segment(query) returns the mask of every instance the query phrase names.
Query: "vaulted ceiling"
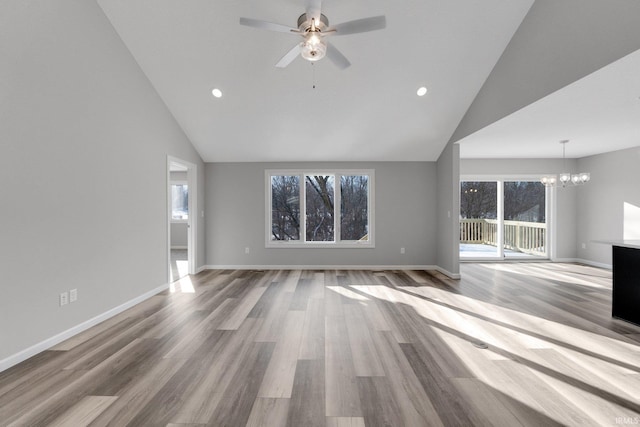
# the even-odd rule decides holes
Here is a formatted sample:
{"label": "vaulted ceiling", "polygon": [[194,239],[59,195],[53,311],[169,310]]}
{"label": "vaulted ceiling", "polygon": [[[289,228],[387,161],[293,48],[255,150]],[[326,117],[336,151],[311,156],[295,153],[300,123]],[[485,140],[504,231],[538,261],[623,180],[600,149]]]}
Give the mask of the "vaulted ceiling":
{"label": "vaulted ceiling", "polygon": [[[342,71],[326,58],[312,64],[300,58],[282,70],[274,66],[299,40],[299,36],[239,26],[240,17],[259,19],[295,27],[298,16],[305,12],[305,0],[238,1],[220,0],[97,0],[148,79],[206,162],[260,161],[293,161],[436,160],[458,127],[467,113],[531,8],[534,0],[457,0],[444,2],[433,0],[393,2],[378,0],[322,1],[322,11],[332,24],[377,15],[386,15],[387,27],[379,31],[330,38],[330,42],[350,60],[352,66]],[[564,111],[576,102],[573,93],[548,100],[529,115],[522,107],[508,109],[489,123],[482,123],[458,138],[470,157],[557,157],[558,144],[531,153],[531,127],[555,118],[555,131],[542,136],[552,141],[571,138],[575,131],[559,121],[557,111]],[[625,62],[627,78],[634,81],[635,100],[640,93],[632,72],[638,73],[638,60]],[[581,103],[594,86],[604,89],[603,78],[577,92]],[[422,85],[429,89],[423,98],[415,94]],[[213,88],[223,91],[220,99],[210,95]],[[627,134],[640,130],[632,125],[625,128]],[[581,117],[575,117],[573,127],[582,126]],[[617,91],[625,95],[631,90],[626,85]],[[627,121],[635,105],[627,105]],[[605,77],[614,79],[619,68]],[[594,154],[593,150],[581,150],[583,155]],[[594,107],[590,115],[602,113]],[[500,125],[491,133],[493,122]],[[553,112],[545,119],[543,112]]]}

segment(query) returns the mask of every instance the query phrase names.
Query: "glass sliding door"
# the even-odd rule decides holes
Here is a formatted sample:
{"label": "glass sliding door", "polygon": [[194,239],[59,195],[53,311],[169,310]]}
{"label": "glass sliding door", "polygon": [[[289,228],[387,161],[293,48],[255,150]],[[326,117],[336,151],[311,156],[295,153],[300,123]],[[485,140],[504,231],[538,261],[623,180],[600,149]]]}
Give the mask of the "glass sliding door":
{"label": "glass sliding door", "polygon": [[543,184],[537,181],[509,179],[498,179],[485,181],[471,180],[460,180],[460,259],[505,259],[548,258],[549,236],[547,226],[547,191]]}
{"label": "glass sliding door", "polygon": [[461,181],[460,205],[460,258],[494,258],[502,256],[499,250],[498,239],[498,183],[494,181]]}
{"label": "glass sliding door", "polygon": [[547,245],[546,206],[545,188],[542,183],[534,181],[504,181],[503,200],[504,223],[503,228],[504,238],[503,245],[505,258],[547,257]]}

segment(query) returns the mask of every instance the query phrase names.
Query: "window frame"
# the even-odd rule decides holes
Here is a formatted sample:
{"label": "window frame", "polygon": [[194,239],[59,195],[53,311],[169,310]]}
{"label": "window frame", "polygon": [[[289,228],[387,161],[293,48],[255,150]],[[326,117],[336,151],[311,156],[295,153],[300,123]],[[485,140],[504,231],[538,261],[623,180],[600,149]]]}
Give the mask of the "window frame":
{"label": "window frame", "polygon": [[[265,248],[271,248],[375,248],[375,169],[328,169],[265,169]],[[306,179],[307,175],[334,175],[334,241],[306,241]],[[300,234],[300,240],[272,240],[272,191],[271,180],[272,176],[298,176],[300,180]],[[343,241],[339,240],[341,232],[341,197],[340,180],[342,176],[368,176],[368,184],[367,210],[368,216],[368,239],[364,241]]]}

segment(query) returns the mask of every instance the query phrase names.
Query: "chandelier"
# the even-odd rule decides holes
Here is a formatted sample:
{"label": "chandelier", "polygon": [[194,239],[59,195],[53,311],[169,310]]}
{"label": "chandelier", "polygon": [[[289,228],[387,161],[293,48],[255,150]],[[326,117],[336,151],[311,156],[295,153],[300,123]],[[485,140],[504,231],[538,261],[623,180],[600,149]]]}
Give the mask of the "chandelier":
{"label": "chandelier", "polygon": [[[552,187],[558,182],[564,187],[570,183],[574,185],[582,185],[590,180],[590,173],[586,172],[581,172],[576,174],[572,174],[568,172],[561,172],[558,177],[551,175],[543,176],[540,180],[541,183],[548,187]],[[561,140],[559,144],[562,144],[563,150],[563,170],[567,170],[566,165],[566,160],[565,155],[566,145],[570,140]]]}

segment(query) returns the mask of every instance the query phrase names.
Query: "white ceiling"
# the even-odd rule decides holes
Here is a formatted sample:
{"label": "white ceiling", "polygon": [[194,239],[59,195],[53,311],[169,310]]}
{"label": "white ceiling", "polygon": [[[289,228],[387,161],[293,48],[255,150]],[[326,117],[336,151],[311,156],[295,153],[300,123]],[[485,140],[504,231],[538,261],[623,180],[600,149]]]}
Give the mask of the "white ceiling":
{"label": "white ceiling", "polygon": [[566,157],[577,158],[633,147],[640,146],[640,49],[599,70],[459,141],[461,158],[545,158],[562,157],[562,147],[558,141],[566,139],[571,141],[566,147]]}
{"label": "white ceiling", "polygon": [[[436,160],[532,4],[534,0],[422,0],[392,1],[374,0],[324,0],[322,10],[332,24],[375,15],[387,15],[387,28],[380,31],[329,39],[353,64],[342,72],[325,58],[313,65],[299,58],[286,69],[275,69],[274,64],[299,41],[297,36],[239,26],[239,17],[261,19],[295,27],[297,18],[305,9],[305,0],[184,0],[97,0],[129,50],[205,161],[212,162],[249,161],[297,161]],[[417,87],[428,86],[429,93],[420,99],[416,94]],[[221,99],[214,98],[210,92],[215,86],[225,93]]]}

